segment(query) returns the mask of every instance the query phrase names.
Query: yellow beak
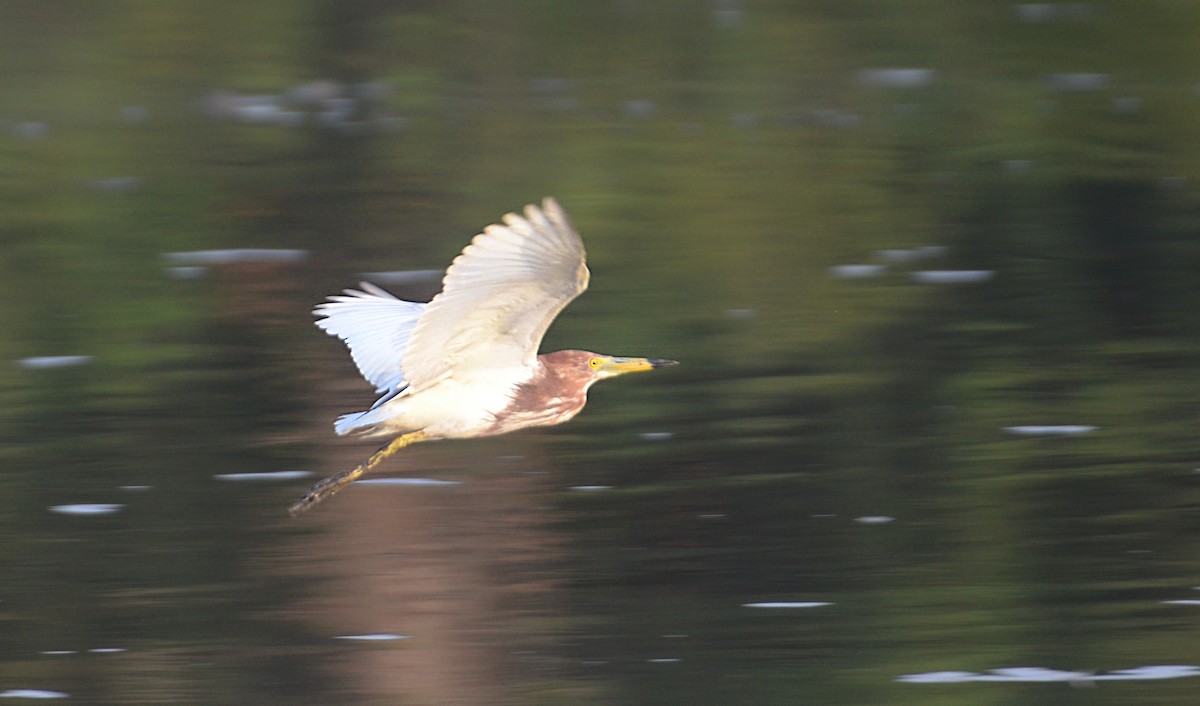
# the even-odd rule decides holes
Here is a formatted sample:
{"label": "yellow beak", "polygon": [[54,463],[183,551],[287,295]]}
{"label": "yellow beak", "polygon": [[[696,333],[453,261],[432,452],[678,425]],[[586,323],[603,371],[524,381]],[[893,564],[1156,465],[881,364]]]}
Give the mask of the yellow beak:
{"label": "yellow beak", "polygon": [[620,357],[609,357],[600,368],[600,372],[607,376],[614,376],[629,373],[647,371],[657,368],[676,365],[678,361],[663,359]]}

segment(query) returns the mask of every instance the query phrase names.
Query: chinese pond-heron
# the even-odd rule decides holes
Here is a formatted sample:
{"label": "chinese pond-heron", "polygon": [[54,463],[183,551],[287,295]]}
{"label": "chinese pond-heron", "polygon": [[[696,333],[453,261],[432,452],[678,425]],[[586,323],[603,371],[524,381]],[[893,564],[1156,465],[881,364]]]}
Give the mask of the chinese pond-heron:
{"label": "chinese pond-heron", "polygon": [[456,257],[444,276],[442,291],[427,304],[404,301],[367,282],[316,307],[317,326],[345,341],[361,374],[383,395],[369,410],[341,416],[335,424],[336,433],[374,437],[395,437],[361,465],[316,482],[289,510],[294,517],[342,489],[400,449],[420,441],[497,435],[528,427],[558,424],[572,419],[585,406],[588,387],[601,379],[676,364],[670,360],[608,356],[574,349],[538,355],[539,344],[552,321],[565,306],[586,289],[589,279],[583,242],[556,200],[546,197],[541,206],[527,205],[523,215],[506,214],[502,224],[489,225]]}

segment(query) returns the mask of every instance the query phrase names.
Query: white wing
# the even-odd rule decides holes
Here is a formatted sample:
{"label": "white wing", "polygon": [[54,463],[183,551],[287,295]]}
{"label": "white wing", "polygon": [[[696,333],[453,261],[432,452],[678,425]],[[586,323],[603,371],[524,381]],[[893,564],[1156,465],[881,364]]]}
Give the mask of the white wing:
{"label": "white wing", "polygon": [[313,314],[321,318],[315,323],[323,330],[342,339],[347,345],[362,376],[375,385],[379,393],[395,393],[406,385],[403,364],[410,337],[419,318],[429,305],[400,300],[379,287],[364,282],[359,284],[363,291],[348,289],[341,295],[329,297],[329,301],[316,307]]}
{"label": "white wing", "polygon": [[443,279],[443,291],[432,300],[416,325],[404,356],[403,372],[414,392],[456,374],[467,380],[490,370],[520,368],[531,369],[536,363],[537,350],[547,328],[562,309],[586,289],[589,277],[582,240],[555,199],[546,197],[541,207],[526,205],[523,217],[512,213],[503,216],[504,225],[490,225],[477,235],[454,261]]}

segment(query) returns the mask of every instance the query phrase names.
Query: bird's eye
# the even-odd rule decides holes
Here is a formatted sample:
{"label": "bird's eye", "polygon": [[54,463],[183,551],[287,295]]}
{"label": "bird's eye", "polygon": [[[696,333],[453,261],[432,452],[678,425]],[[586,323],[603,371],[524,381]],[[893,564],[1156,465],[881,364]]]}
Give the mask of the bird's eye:
{"label": "bird's eye", "polygon": [[601,366],[602,362],[601,358],[596,358],[594,357],[589,360],[588,364],[591,369],[597,369]]}

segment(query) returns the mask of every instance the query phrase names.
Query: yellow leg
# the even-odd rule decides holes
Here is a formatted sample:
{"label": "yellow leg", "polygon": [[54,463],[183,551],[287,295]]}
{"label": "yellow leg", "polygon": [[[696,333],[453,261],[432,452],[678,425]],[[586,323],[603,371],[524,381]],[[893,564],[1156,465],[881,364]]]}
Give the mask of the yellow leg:
{"label": "yellow leg", "polygon": [[338,492],[396,452],[405,447],[429,438],[424,431],[415,431],[398,437],[382,447],[366,461],[355,468],[332,475],[316,483],[289,508],[289,515],[295,517]]}

